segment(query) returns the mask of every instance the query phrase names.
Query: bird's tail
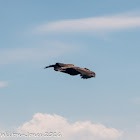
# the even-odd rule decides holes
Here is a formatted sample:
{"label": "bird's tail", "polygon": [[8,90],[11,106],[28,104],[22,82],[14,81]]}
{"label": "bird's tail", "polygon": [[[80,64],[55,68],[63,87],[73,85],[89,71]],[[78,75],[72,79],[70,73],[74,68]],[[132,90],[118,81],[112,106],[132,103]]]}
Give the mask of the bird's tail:
{"label": "bird's tail", "polygon": [[52,67],[54,67],[54,65],[49,65],[51,66],[46,66],[44,69]]}

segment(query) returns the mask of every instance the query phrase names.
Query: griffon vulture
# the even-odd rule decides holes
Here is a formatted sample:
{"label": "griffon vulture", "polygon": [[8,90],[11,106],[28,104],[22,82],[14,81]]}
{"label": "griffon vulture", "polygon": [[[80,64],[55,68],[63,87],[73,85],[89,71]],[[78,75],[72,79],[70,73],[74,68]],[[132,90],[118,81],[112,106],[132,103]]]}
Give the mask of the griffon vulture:
{"label": "griffon vulture", "polygon": [[81,78],[86,79],[93,77],[95,77],[95,73],[94,72],[89,70],[90,69],[77,67],[72,64],[57,63],[54,65],[46,66],[45,68],[55,67],[53,68],[55,69],[53,70],[62,72],[72,75],[76,75],[80,74]]}

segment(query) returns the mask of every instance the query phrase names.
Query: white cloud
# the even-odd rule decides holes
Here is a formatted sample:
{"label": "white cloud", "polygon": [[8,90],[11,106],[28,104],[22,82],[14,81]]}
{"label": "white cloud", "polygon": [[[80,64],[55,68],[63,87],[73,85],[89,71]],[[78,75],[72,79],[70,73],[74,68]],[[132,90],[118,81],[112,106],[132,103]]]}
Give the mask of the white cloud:
{"label": "white cloud", "polygon": [[28,132],[32,133],[36,133],[53,132],[59,132],[63,135],[62,136],[61,138],[65,140],[78,140],[76,139],[85,140],[85,139],[92,140],[110,140],[108,139],[113,140],[121,136],[122,134],[122,132],[114,128],[108,128],[105,126],[101,124],[94,124],[89,121],[80,122],[80,121],[73,123],[69,123],[66,118],[62,117],[62,116],[46,114],[38,113],[33,116],[33,119],[28,122],[24,123],[23,125],[18,128],[18,132],[26,133]]}
{"label": "white cloud", "polygon": [[8,85],[8,82],[2,81],[0,81],[0,88],[5,87]]}
{"label": "white cloud", "polygon": [[57,57],[66,53],[74,49],[75,48],[71,45],[69,45],[62,43],[58,42],[55,42],[51,43],[43,43],[46,45],[39,45],[40,47],[20,48],[4,49],[0,49],[0,65],[5,64],[20,62],[35,62],[44,60],[45,62],[48,59],[57,58]]}
{"label": "white cloud", "polygon": [[41,25],[36,28],[36,30],[38,33],[42,33],[59,32],[97,32],[110,31],[122,29],[135,28],[136,28],[140,27],[140,16],[136,15],[137,16],[133,15],[135,13],[130,13],[124,14],[123,12],[121,16],[121,14],[112,16],[108,16],[96,17],[80,19],[62,20],[54,22],[46,23],[48,24]]}

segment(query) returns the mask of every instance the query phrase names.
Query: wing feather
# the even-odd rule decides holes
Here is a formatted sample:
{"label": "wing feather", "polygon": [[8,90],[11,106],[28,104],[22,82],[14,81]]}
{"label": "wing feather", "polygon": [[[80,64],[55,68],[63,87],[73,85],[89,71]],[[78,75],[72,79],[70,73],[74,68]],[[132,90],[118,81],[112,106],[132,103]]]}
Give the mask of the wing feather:
{"label": "wing feather", "polygon": [[80,74],[81,78],[85,79],[93,77],[95,77],[95,73],[94,72],[89,70],[90,69],[85,68],[87,69],[84,68],[76,67],[75,68]]}
{"label": "wing feather", "polygon": [[72,64],[68,64],[60,63],[56,63],[57,66],[62,67],[75,66]]}

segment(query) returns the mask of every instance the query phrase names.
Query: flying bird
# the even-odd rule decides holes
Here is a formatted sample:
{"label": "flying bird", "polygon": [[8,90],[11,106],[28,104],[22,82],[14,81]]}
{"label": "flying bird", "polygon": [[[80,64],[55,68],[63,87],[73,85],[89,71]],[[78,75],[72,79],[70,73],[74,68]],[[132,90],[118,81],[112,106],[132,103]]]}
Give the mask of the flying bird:
{"label": "flying bird", "polygon": [[45,69],[48,68],[53,67],[55,71],[58,71],[69,74],[73,76],[80,74],[81,78],[86,79],[90,78],[95,77],[95,73],[94,72],[89,70],[90,69],[77,67],[72,64],[57,63],[54,65],[46,66]]}

